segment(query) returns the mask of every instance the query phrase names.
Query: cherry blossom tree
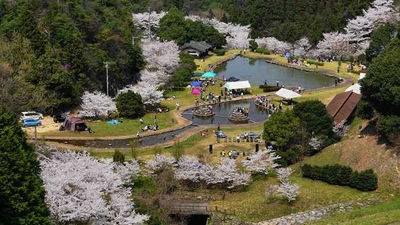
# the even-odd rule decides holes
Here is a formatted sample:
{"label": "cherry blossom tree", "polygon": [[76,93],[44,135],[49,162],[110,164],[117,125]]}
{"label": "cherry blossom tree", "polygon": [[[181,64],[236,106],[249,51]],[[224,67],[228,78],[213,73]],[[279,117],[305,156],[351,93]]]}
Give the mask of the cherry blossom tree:
{"label": "cherry blossom tree", "polygon": [[225,23],[213,18],[212,19],[201,17],[195,15],[191,15],[186,17],[186,19],[189,19],[195,21],[200,21],[207,25],[210,25],[217,29],[219,33],[223,34],[226,38],[227,43],[227,47],[230,49],[245,49],[249,48],[249,43],[250,25],[244,26],[232,23]]}
{"label": "cherry blossom tree", "polygon": [[138,84],[134,85],[129,85],[124,88],[120,90],[118,94],[125,93],[129,91],[129,90],[134,92],[140,94],[142,98],[142,100],[145,104],[149,104],[153,105],[159,103],[164,99],[163,96],[163,91],[160,90],[157,85],[152,85],[151,83],[147,82],[139,82]]}
{"label": "cherry blossom tree", "polygon": [[345,123],[347,122],[346,120],[342,120],[340,123],[335,123],[334,127],[332,128],[334,133],[335,133],[339,136],[342,137],[347,136],[348,130],[349,130],[349,126]]}
{"label": "cherry blossom tree", "polygon": [[251,178],[250,174],[238,172],[236,167],[235,160],[227,158],[222,158],[220,164],[215,166],[210,164],[204,164],[199,162],[197,158],[189,156],[182,156],[178,162],[178,167],[175,171],[175,179],[179,180],[188,181],[195,183],[199,183],[203,182],[210,186],[217,186],[230,189],[243,187],[247,186],[251,182]]}
{"label": "cherry blossom tree", "polygon": [[86,91],[82,97],[81,96],[82,101],[81,105],[81,109],[78,114],[85,116],[83,117],[95,117],[106,116],[106,117],[111,113],[117,110],[115,102],[112,101],[111,97],[108,96],[103,93],[96,91],[92,93]]}
{"label": "cherry blossom tree", "polygon": [[267,175],[270,169],[278,168],[279,164],[275,163],[275,160],[282,158],[280,156],[276,154],[274,150],[269,148],[265,148],[267,149],[261,150],[249,156],[248,160],[243,160],[242,163],[245,168],[250,171],[254,173],[259,173]]}
{"label": "cherry blossom tree", "polygon": [[300,187],[296,184],[291,184],[288,178],[292,172],[291,168],[287,167],[289,168],[280,168],[276,170],[277,174],[280,181],[280,185],[276,189],[279,193],[287,198],[288,202],[295,201],[299,193],[299,189]]}
{"label": "cherry blossom tree", "polygon": [[277,191],[278,192],[287,198],[288,202],[295,201],[299,193],[299,191],[300,187],[296,184],[292,184],[289,182],[280,182],[282,183],[278,186]]}
{"label": "cherry blossom tree", "polygon": [[211,176],[206,177],[206,182],[207,184],[216,185],[221,185],[229,189],[244,187],[248,185],[250,183],[251,179],[251,175],[247,173],[238,172],[236,166],[235,160],[228,158],[222,158],[221,163],[217,166],[213,168],[213,171],[211,171]]}
{"label": "cherry blossom tree", "polygon": [[333,32],[329,33],[323,33],[324,39],[317,44],[317,49],[315,53],[316,56],[335,56],[341,58],[351,55],[352,51],[352,47],[349,43],[347,35],[337,32]]}
{"label": "cherry blossom tree", "polygon": [[151,33],[149,37],[147,32],[147,38],[149,38],[154,35],[152,34],[158,27],[159,29],[159,23],[160,19],[166,15],[166,12],[162,11],[159,13],[152,11],[153,12],[137,13],[132,13],[132,20],[134,24],[144,30],[148,30],[146,31]]}
{"label": "cherry blossom tree", "polygon": [[156,154],[153,160],[146,161],[146,163],[145,167],[152,173],[156,174],[158,173],[166,167],[171,166],[172,166],[175,161],[175,160],[173,157]]}
{"label": "cherry blossom tree", "polygon": [[298,40],[294,43],[294,55],[299,56],[300,56],[304,57],[310,49],[311,47],[311,45],[307,37],[304,37]]}
{"label": "cherry blossom tree", "polygon": [[174,176],[176,180],[184,180],[196,183],[202,182],[204,179],[204,174],[211,170],[210,169],[210,168],[205,165],[204,164],[199,162],[197,158],[190,156],[184,155],[179,159],[178,163],[178,167],[175,171]]}
{"label": "cherry blossom tree", "polygon": [[312,137],[309,142],[309,144],[314,150],[319,151],[321,148],[323,144],[323,140],[319,139],[321,138],[316,137]]}
{"label": "cherry blossom tree", "polygon": [[142,43],[142,47],[143,55],[147,63],[146,68],[147,68],[153,71],[154,70],[162,71],[166,73],[171,74],[179,65],[179,59],[180,61],[179,54],[180,52],[179,47],[176,43],[172,41],[168,41],[162,42],[154,40],[155,41],[146,41]]}
{"label": "cherry blossom tree", "polygon": [[40,154],[40,161],[42,169],[41,175],[43,179],[46,192],[46,201],[48,204],[53,218],[62,223],[92,222],[96,224],[141,224],[148,219],[148,216],[135,213],[133,204],[130,200],[130,189],[123,186],[124,181],[129,181],[129,177],[133,176],[140,171],[137,162],[119,166],[108,160],[101,162],[91,157],[85,152],[72,152],[48,151],[45,146],[42,152],[47,151],[47,153]]}

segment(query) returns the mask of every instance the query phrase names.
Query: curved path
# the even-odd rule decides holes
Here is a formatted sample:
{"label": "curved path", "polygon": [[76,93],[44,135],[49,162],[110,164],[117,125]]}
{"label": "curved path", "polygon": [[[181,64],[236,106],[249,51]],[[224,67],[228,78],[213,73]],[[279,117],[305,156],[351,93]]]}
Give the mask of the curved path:
{"label": "curved path", "polygon": [[[195,106],[191,105],[186,107],[182,107],[180,110],[176,110],[171,113],[178,123],[178,127],[171,128],[153,132],[149,134],[140,135],[143,138],[152,137],[156,138],[164,135],[163,139],[156,141],[156,143],[149,145],[145,145],[142,147],[166,146],[170,146],[174,144],[175,140],[185,140],[194,134],[198,133],[202,130],[207,129],[216,129],[216,125],[193,125],[192,122],[181,116],[182,112]],[[79,149],[83,150],[87,149],[96,150],[100,150],[106,148],[129,148],[128,144],[119,145],[118,147],[111,144],[99,148],[94,146],[90,147],[72,145],[65,143],[70,143],[74,141],[89,141],[93,142],[100,141],[119,141],[117,140],[128,142],[133,139],[137,139],[136,135],[127,135],[123,136],[93,137],[45,137],[46,142],[51,145],[58,147],[72,149]],[[278,62],[273,60],[266,60],[267,62],[297,69],[313,72],[322,72],[324,75],[338,77],[333,71],[322,69],[312,69],[285,63]],[[346,85],[350,84],[354,81],[349,78],[341,78],[345,81],[338,84],[337,88]],[[226,128],[243,127],[243,124],[228,124],[219,126],[222,128]],[[255,95],[251,95],[238,98],[231,101],[246,99],[250,99],[255,97]],[[258,126],[264,122],[258,122],[256,123],[252,123],[246,124],[246,127],[251,127]],[[333,85],[330,87],[326,87],[304,91],[303,93],[335,87]],[[174,134],[169,138],[164,138],[168,134]],[[179,133],[176,135],[173,133]]]}

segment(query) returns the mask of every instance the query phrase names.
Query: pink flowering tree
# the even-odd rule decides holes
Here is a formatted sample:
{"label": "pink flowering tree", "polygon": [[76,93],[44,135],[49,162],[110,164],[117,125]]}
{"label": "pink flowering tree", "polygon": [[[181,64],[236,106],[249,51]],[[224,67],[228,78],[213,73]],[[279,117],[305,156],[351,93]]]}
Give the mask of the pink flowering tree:
{"label": "pink flowering tree", "polygon": [[244,160],[242,161],[243,167],[255,174],[263,174],[268,175],[269,171],[274,169],[278,167],[280,165],[275,162],[276,160],[281,158],[280,156],[276,154],[274,150],[266,148],[267,149],[261,150],[253,154],[248,157],[248,160]]}
{"label": "pink flowering tree", "polygon": [[128,180],[129,182],[131,177],[136,175],[140,170],[137,162],[129,163],[125,165],[116,165],[110,160],[106,160],[102,162],[91,157],[85,152],[78,153],[72,152],[49,151],[45,146],[40,153],[41,175],[46,191],[45,199],[50,209],[52,217],[59,223],[78,223],[80,222],[102,224],[141,224],[148,219],[148,216],[137,214],[134,209],[134,205],[130,198],[130,189],[123,186]]}
{"label": "pink flowering tree", "polygon": [[109,114],[117,110],[115,102],[108,96],[103,93],[96,91],[92,93],[86,91],[82,97],[81,96],[82,102],[80,108],[79,114],[85,117],[108,117]]}
{"label": "pink flowering tree", "polygon": [[153,70],[161,71],[170,74],[179,66],[179,59],[180,61],[179,54],[180,53],[179,46],[175,42],[171,41],[162,42],[158,41],[146,41],[142,43],[142,47],[143,55],[147,63],[146,68]]}
{"label": "pink flowering tree", "polygon": [[292,172],[291,168],[287,167],[289,168],[281,168],[277,169],[277,174],[278,178],[280,181],[280,185],[276,188],[277,192],[284,196],[288,201],[289,202],[295,201],[299,193],[299,191],[300,187],[296,184],[291,184],[288,177],[289,177]]}
{"label": "pink flowering tree", "polygon": [[[158,29],[160,19],[166,15],[166,13],[162,11],[158,13],[154,11],[153,12],[137,13],[132,13],[132,20],[135,25],[139,27],[143,30],[146,31],[146,38],[150,38],[152,37],[154,32]],[[150,35],[149,37],[149,33],[150,31]]]}
{"label": "pink flowering tree", "polygon": [[158,154],[156,155],[155,155],[154,159],[146,161],[146,165],[145,166],[147,170],[154,174],[158,174],[164,169],[167,167],[172,166],[175,161],[176,160],[172,157]]}

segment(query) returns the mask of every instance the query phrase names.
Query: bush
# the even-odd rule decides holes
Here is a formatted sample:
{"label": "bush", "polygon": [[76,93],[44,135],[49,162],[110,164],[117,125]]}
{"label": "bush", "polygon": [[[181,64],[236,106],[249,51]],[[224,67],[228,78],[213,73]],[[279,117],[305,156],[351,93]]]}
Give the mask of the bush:
{"label": "bush", "polygon": [[381,115],[378,120],[377,125],[377,130],[380,137],[387,141],[391,144],[400,144],[398,140],[398,138],[400,135],[400,117],[396,115]]}
{"label": "bush", "polygon": [[376,174],[374,173],[372,169],[366,170],[361,172],[353,171],[350,167],[346,166],[342,166],[338,164],[333,165],[319,166],[313,166],[306,164],[301,168],[304,177],[314,180],[319,180],[331,184],[335,185],[348,186],[363,191],[369,191],[376,190],[378,182]]}
{"label": "bush", "polygon": [[267,49],[262,48],[258,48],[257,47],[256,52],[261,54],[270,55],[271,53],[271,51]]}
{"label": "bush", "polygon": [[324,64],[324,62],[321,62],[310,59],[308,59],[305,61],[309,64],[319,66],[323,66]]}
{"label": "bush", "polygon": [[225,55],[226,51],[223,49],[215,49],[214,52],[217,56],[221,56]]}
{"label": "bush", "polygon": [[373,118],[374,114],[374,110],[372,106],[367,102],[362,99],[361,99],[358,104],[357,107],[356,114],[363,119],[369,119]]}
{"label": "bush", "polygon": [[128,91],[128,92],[121,94],[117,97],[116,104],[119,114],[121,117],[132,118],[137,118],[142,117],[145,113],[144,107],[141,96],[131,91]]}
{"label": "bush", "polygon": [[120,151],[116,150],[114,153],[113,158],[113,162],[122,163],[125,161],[125,157]]}

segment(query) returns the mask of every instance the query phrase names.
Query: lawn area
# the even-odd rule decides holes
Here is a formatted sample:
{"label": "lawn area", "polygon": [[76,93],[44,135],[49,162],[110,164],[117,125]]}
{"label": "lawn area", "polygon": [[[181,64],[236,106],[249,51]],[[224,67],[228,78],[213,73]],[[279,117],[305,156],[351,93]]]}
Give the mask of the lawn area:
{"label": "lawn area", "polygon": [[300,186],[300,194],[298,200],[292,204],[288,204],[285,199],[276,198],[269,201],[265,195],[267,187],[274,184],[278,184],[277,179],[269,177],[265,180],[257,180],[252,183],[246,191],[240,192],[227,192],[224,201],[220,200],[212,203],[225,209],[229,212],[233,212],[239,218],[245,221],[256,222],[278,217],[297,212],[306,211],[333,204],[348,201],[352,199],[364,199],[370,197],[374,193],[362,192],[351,188],[332,185],[327,184],[322,182],[305,179],[294,173],[289,179]]}
{"label": "lawn area", "polygon": [[[142,133],[141,128],[145,127],[139,123],[139,119],[119,119],[118,120],[123,122],[118,125],[113,125],[107,124],[107,121],[86,121],[87,125],[96,132],[94,133],[83,132],[77,133],[78,132],[59,131],[55,131],[43,133],[39,133],[39,137],[59,136],[78,137],[93,137],[116,136],[121,136],[136,135],[137,131],[141,131],[139,132]],[[173,119],[172,113],[171,111],[167,113],[157,113],[157,122],[160,129],[173,128],[178,127],[179,124]],[[143,118],[145,124],[154,125],[154,114],[146,114]],[[150,131],[146,131],[149,133]]]}
{"label": "lawn area", "polygon": [[396,224],[400,224],[400,211],[399,213],[400,205],[400,196],[397,196],[388,202],[375,205],[365,208],[359,209],[342,214],[339,214],[327,219],[312,224],[319,225],[337,224],[346,225],[377,225],[390,224],[394,225]]}
{"label": "lawn area", "polygon": [[208,67],[209,69],[208,65],[215,65],[233,58],[238,54],[240,53],[240,50],[230,50],[226,51],[225,55],[221,56],[216,56],[218,55],[214,54],[206,58],[204,62],[200,59],[195,59],[195,64],[197,65],[197,69],[195,72],[199,73],[203,73],[209,70]]}

